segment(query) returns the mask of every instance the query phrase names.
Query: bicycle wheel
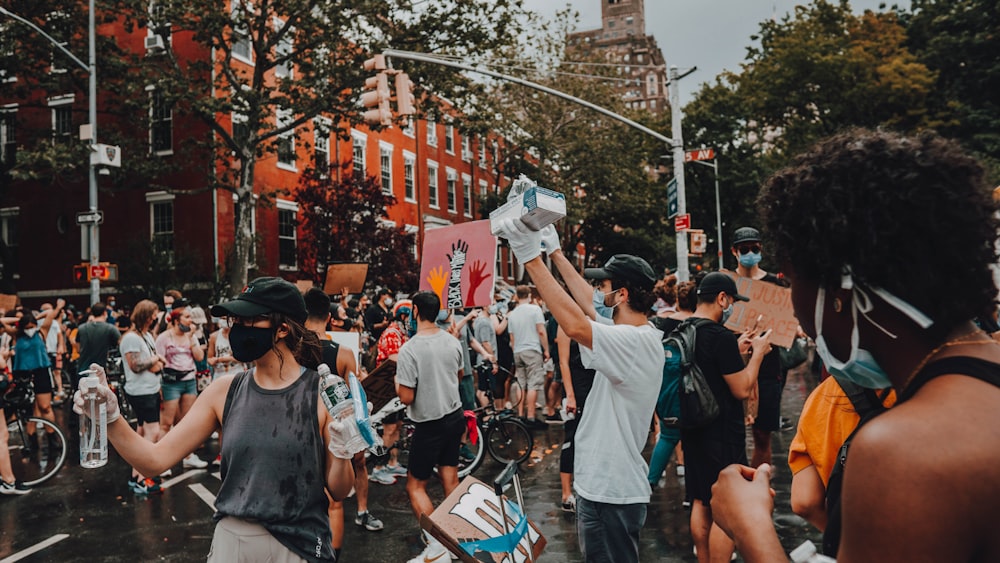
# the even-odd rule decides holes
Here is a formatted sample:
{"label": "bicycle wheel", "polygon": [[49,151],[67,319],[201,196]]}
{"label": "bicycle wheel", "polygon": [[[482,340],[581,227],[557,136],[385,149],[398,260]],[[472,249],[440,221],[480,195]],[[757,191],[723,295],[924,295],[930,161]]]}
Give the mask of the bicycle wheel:
{"label": "bicycle wheel", "polygon": [[486,442],[490,455],[502,465],[514,461],[519,464],[528,459],[533,449],[534,441],[532,434],[525,425],[516,419],[507,417],[501,419],[488,427]]}
{"label": "bicycle wheel", "polygon": [[[17,419],[8,424],[9,439],[8,444],[13,471],[16,479],[28,486],[33,486],[51,479],[61,468],[65,462],[68,450],[68,444],[64,433],[58,426],[47,420],[33,417],[26,419]],[[30,434],[29,429],[35,430]]]}
{"label": "bicycle wheel", "polygon": [[123,384],[119,382],[114,389],[119,405],[120,414],[133,428],[137,428],[137,418],[133,408],[126,395]]}

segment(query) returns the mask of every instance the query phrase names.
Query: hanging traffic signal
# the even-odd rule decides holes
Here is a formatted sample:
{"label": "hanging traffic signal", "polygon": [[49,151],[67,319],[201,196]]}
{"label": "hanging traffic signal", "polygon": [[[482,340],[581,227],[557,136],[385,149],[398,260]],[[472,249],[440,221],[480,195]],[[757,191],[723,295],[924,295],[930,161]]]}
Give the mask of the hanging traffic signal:
{"label": "hanging traffic signal", "polygon": [[395,77],[395,89],[397,104],[397,114],[407,116],[416,114],[415,103],[415,97],[413,93],[413,84],[406,73],[398,73]]}
{"label": "hanging traffic signal", "polygon": [[388,78],[386,74],[381,72],[375,76],[366,79],[365,85],[366,91],[362,93],[361,98],[362,105],[369,110],[363,113],[363,120],[369,124],[387,126],[391,125],[392,117],[390,102],[391,93],[388,84]]}

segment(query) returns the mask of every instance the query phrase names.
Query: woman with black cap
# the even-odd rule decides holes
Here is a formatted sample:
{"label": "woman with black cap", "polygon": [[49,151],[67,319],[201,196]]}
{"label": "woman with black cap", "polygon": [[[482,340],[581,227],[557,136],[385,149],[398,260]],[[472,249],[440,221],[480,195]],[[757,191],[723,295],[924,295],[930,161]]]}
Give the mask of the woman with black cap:
{"label": "woman with black cap", "polygon": [[[335,500],[346,498],[353,484],[352,453],[346,450],[347,438],[319,399],[319,375],[314,369],[320,361],[320,346],[316,335],[302,327],[307,315],[303,299],[296,286],[279,278],[259,278],[251,282],[236,299],[213,307],[211,314],[231,320],[230,342],[236,360],[256,363],[256,367],[236,375],[219,378],[204,391],[174,430],[154,445],[142,439],[119,416],[115,395],[103,384],[98,389],[108,403],[108,437],[120,455],[144,474],[157,475],[196,449],[216,430],[222,429],[227,437],[222,447],[221,486],[216,499],[216,529],[208,561],[295,561],[328,562],[337,560],[332,550],[325,488]],[[82,415],[83,398],[77,393],[74,409]],[[103,370],[92,364],[103,379]]]}

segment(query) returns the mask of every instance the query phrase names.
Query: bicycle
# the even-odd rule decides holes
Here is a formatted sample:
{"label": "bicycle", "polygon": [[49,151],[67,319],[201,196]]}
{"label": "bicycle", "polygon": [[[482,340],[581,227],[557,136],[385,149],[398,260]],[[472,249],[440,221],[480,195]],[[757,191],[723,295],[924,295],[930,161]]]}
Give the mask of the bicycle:
{"label": "bicycle", "polygon": [[[68,443],[65,435],[58,425],[48,420],[32,416],[35,397],[30,375],[21,375],[14,378],[3,397],[4,411],[7,418],[8,436],[8,448],[15,478],[30,487],[43,483],[55,476],[65,463],[68,450]],[[46,437],[46,445],[40,445],[39,433],[44,433]]]}

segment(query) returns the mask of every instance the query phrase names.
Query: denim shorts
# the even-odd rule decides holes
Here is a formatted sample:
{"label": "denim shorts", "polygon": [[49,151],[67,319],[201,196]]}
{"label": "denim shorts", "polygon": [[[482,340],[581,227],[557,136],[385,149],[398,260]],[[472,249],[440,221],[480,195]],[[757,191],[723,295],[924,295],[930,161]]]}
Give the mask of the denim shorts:
{"label": "denim shorts", "polygon": [[177,400],[183,395],[192,395],[197,396],[197,390],[196,381],[193,377],[192,379],[173,383],[162,382],[161,385],[163,400],[165,402]]}

